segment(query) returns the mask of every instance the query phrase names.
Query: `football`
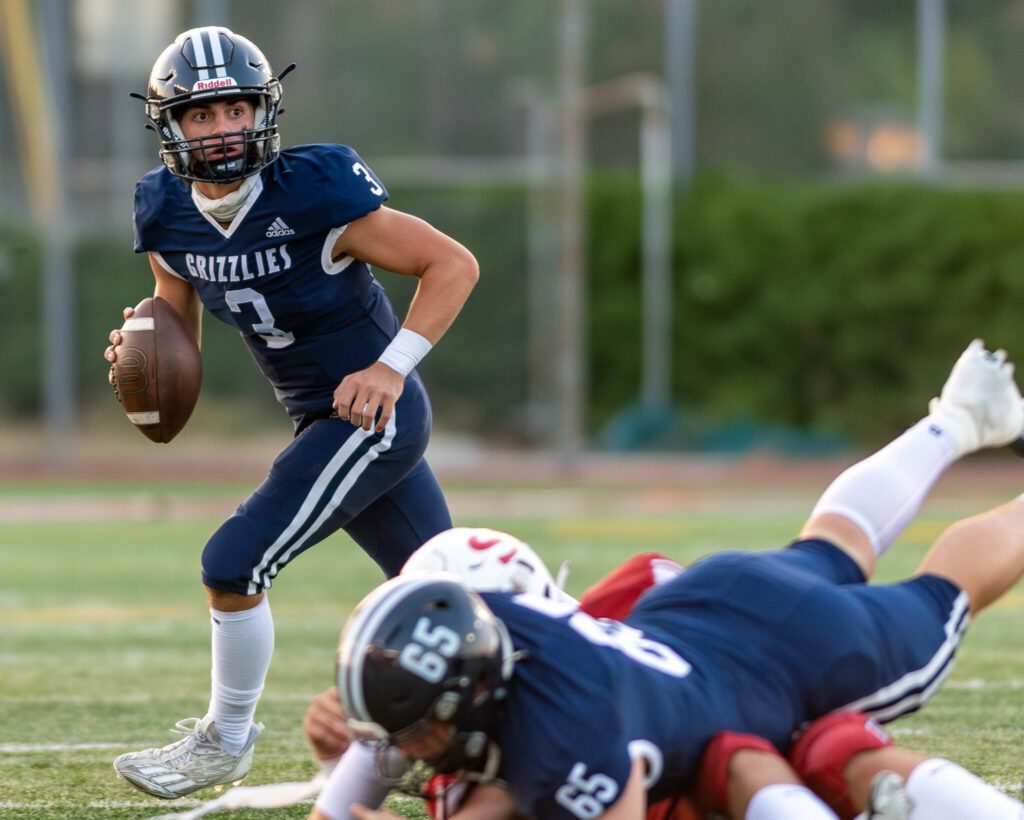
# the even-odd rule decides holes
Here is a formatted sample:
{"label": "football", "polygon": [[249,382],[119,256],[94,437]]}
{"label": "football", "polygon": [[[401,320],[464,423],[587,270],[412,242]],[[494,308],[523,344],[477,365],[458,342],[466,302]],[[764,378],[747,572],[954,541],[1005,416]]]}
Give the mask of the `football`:
{"label": "football", "polygon": [[182,430],[196,405],[201,387],[202,369],[200,351],[182,319],[172,305],[160,297],[145,299],[137,305],[133,316],[126,320],[121,329],[122,343],[115,348],[116,358],[112,368],[115,392],[128,419],[150,440],[160,443],[168,443]]}

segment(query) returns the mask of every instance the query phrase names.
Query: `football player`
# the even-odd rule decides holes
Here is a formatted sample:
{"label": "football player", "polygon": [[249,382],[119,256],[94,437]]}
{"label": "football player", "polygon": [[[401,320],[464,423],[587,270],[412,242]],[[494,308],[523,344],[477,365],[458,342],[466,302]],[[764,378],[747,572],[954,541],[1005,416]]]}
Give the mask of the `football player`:
{"label": "football player", "polygon": [[[1024,574],[1024,497],[953,525],[932,546],[914,577],[897,585],[866,585],[877,559],[913,517],[936,479],[958,458],[980,449],[1007,445],[1024,432],[1024,406],[1004,351],[989,352],[978,339],[964,351],[926,417],[877,453],[846,470],[826,489],[794,543],[782,551],[714,554],[642,597],[624,622],[598,621],[564,602],[527,594],[474,593],[454,577],[404,576],[391,580],[362,600],[342,633],[338,657],[338,690],[351,731],[444,771],[469,771],[484,779],[493,773],[507,785],[505,813],[550,818],[641,818],[650,802],[693,789],[706,745],[724,730],[754,735],[798,760],[791,737],[811,721],[845,711],[860,711],[884,723],[922,707],[943,681],[971,617],[995,601]],[[906,788],[911,819],[1019,820],[1023,806],[947,761],[923,761],[909,771]],[[840,773],[851,798],[863,802],[866,776],[853,756]],[[814,758],[814,736],[801,751]],[[835,739],[835,726],[823,725],[822,734]],[[754,817],[754,803],[742,810]]]}
{"label": "football player", "polygon": [[[654,803],[647,811],[647,820],[695,820],[710,811],[742,815],[756,797],[755,811],[761,820],[833,820],[837,815],[804,788],[796,771],[763,739],[725,731],[713,739],[701,756],[699,808],[690,797],[681,795]],[[481,528],[456,528],[437,535],[410,557],[402,572],[453,572],[475,591],[526,592],[571,602],[531,547],[508,534]],[[370,746],[352,743],[335,686],[314,698],[302,721],[316,758],[330,774],[312,815],[315,820],[344,820],[353,803],[376,810],[389,791],[395,777],[383,778]],[[890,737],[876,724],[862,715],[844,713],[838,722],[831,717],[811,726],[798,746],[800,768],[827,798],[847,797],[847,790],[835,784],[834,771],[842,772],[856,754],[893,746]],[[580,596],[579,609],[596,618],[624,619],[644,592],[679,575],[683,570],[677,562],[657,553],[641,553],[627,560]],[[467,820],[467,811],[480,820],[499,820],[507,806],[491,787],[454,775],[430,777],[423,791],[432,820]],[[889,816],[881,813],[883,803],[901,805],[906,800],[901,780],[886,777],[873,782],[867,801],[880,820]],[[919,760],[911,753],[893,750],[875,767],[880,774]],[[387,767],[393,774],[402,769],[401,761],[392,759]]]}
{"label": "football player", "polygon": [[[431,426],[430,405],[414,367],[449,328],[478,279],[478,265],[469,250],[423,221],[385,206],[387,191],[366,162],[350,147],[330,143],[281,148],[277,122],[286,70],[275,76],[265,55],[249,40],[225,28],[211,26],[184,31],[157,59],[150,76],[144,112],[160,140],[161,166],[136,184],[134,214],[135,250],[147,254],[156,292],[179,312],[199,343],[202,308],[237,329],[294,424],[295,437],[274,462],[265,481],[212,536],[202,554],[202,573],[212,621],[212,693],[206,715],[178,722],[183,739],[168,746],[122,755],[113,764],[118,774],[148,794],[170,799],[242,778],[251,766],[254,742],[262,727],[253,720],[273,648],[273,625],[266,594],[274,578],[294,558],[338,529],[344,529],[390,578],[421,543],[452,525],[444,497],[423,455]],[[418,279],[417,290],[402,324],[369,266]],[[121,333],[114,329],[104,358],[114,363]]]}
{"label": "football player", "polygon": [[[415,552],[403,568],[402,574],[449,572],[461,577],[469,588],[479,591],[526,592],[579,607],[595,617],[619,617],[630,610],[638,598],[651,587],[677,576],[683,570],[676,562],[654,552],[634,556],[585,593],[578,602],[562,591],[542,560],[527,544],[509,534],[489,529],[459,527],[437,535]],[[318,799],[316,817],[348,818],[348,806],[356,802],[377,808],[390,790],[395,778],[382,778],[372,746],[351,742],[351,735],[346,727],[335,687],[317,696],[304,716],[303,727],[318,760],[332,767],[331,775]],[[464,810],[467,796],[472,793],[471,807],[492,806],[490,791],[499,787],[482,785],[453,776],[438,775],[426,782],[424,793],[433,820],[448,820]],[[696,816],[690,808],[672,801],[658,806],[653,817],[677,820],[690,820]],[[401,759],[391,759],[387,767],[393,771],[402,769]]]}

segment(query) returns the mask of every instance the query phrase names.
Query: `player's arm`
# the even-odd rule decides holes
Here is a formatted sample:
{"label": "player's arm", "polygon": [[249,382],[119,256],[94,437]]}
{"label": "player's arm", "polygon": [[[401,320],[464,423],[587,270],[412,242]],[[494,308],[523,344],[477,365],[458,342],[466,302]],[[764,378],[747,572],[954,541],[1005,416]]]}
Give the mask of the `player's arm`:
{"label": "player's arm", "polygon": [[[149,254],[149,262],[155,278],[154,297],[159,296],[172,305],[181,317],[195,339],[197,346],[201,348],[201,328],[202,306],[197,291],[186,281],[174,275],[164,268],[153,254]],[[105,350],[104,357],[111,365],[117,359],[114,348],[122,342],[121,329],[112,329],[108,335],[109,345]],[[130,318],[134,312],[134,307],[124,307],[123,312],[124,319]],[[108,372],[108,382],[113,385],[113,368]]]}
{"label": "player's arm", "polygon": [[403,326],[436,344],[452,324],[479,278],[479,268],[474,256],[458,242],[417,217],[383,206],[348,225],[333,247],[333,259],[347,255],[396,274],[419,278],[419,283]]}
{"label": "player's arm", "polygon": [[302,728],[318,762],[337,760],[350,746],[352,739],[348,729],[336,686],[332,686],[314,698],[303,717]]}
{"label": "player's arm", "polygon": [[[341,417],[369,431],[379,408],[376,430],[383,430],[404,387],[405,376],[418,359],[437,343],[452,324],[479,278],[479,267],[474,257],[464,246],[419,218],[385,207],[381,207],[347,225],[333,247],[333,259],[349,256],[400,275],[416,277],[419,281],[400,335],[386,353],[391,365],[379,361],[364,370],[346,377],[334,393],[334,405]],[[392,366],[408,363],[403,373]]]}
{"label": "player's arm", "polygon": [[630,775],[623,793],[615,803],[601,816],[607,820],[642,820],[646,815],[645,763],[643,757],[638,757],[633,760]]}
{"label": "player's arm", "polygon": [[513,800],[506,789],[492,784],[476,784],[469,792],[462,805],[450,820],[509,820],[518,816],[515,810],[515,805]]}
{"label": "player's arm", "polygon": [[174,275],[163,267],[154,255],[150,253],[149,260],[155,279],[154,296],[162,298],[174,307],[195,339],[197,345],[201,350],[201,330],[202,306],[198,293],[190,283]]}

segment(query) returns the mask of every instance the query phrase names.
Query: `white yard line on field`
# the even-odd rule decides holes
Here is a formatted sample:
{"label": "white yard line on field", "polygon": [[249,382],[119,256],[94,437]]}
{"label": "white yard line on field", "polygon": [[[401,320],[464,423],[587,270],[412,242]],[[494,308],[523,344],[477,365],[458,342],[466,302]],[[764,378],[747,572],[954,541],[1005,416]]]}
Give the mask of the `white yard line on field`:
{"label": "white yard line on field", "polygon": [[[0,704],[65,704],[69,705],[84,704],[93,704],[112,705],[169,702],[169,698],[154,696],[148,693],[137,693],[117,696],[88,696],[72,694],[65,694],[12,696],[0,696]],[[295,702],[308,703],[316,696],[317,692],[300,692],[298,693],[269,693],[261,696],[261,702],[293,703]],[[209,695],[208,690],[183,691],[179,690],[174,693],[174,701]]]}
{"label": "white yard line on field", "polygon": [[[62,743],[0,743],[0,755],[34,754],[38,753],[87,751],[121,749],[132,749],[145,741],[131,740],[116,742]],[[275,744],[282,747],[306,748],[307,744],[303,739],[275,739]]]}
{"label": "white yard line on field", "polygon": [[97,743],[41,743],[37,744],[27,743],[0,743],[0,754],[11,754],[71,751],[100,750],[123,748],[130,745],[126,743],[107,742]]}
{"label": "white yard line on field", "polygon": [[[58,808],[72,806],[76,808],[82,808],[81,804],[70,800],[64,801],[28,802],[0,801],[0,810],[52,810]],[[89,803],[86,807],[92,809],[153,809],[165,805],[164,802],[158,805],[151,801],[137,800],[133,801],[125,800],[97,800]],[[186,808],[200,805],[203,801],[192,799],[179,799],[166,803],[170,807]]]}
{"label": "white yard line on field", "polygon": [[1017,680],[1012,680],[994,682],[976,678],[961,680],[951,680],[944,684],[943,689],[973,690],[994,689],[1009,689],[1014,690],[1024,688],[1024,682]]}

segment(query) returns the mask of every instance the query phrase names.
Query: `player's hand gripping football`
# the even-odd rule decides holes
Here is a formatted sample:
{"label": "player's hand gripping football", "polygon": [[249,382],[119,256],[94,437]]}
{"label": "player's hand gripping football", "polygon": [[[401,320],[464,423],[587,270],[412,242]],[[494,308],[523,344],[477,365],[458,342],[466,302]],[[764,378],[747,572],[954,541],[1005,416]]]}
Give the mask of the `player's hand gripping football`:
{"label": "player's hand gripping football", "polygon": [[[114,375],[113,364],[116,360],[116,356],[115,347],[122,342],[122,335],[120,329],[112,329],[108,335],[109,344],[104,353],[105,360],[109,362],[111,366],[108,372],[108,383],[114,385]],[[134,314],[134,307],[125,307],[123,311],[125,321]]]}
{"label": "player's hand gripping football", "polygon": [[341,419],[369,431],[376,421],[375,429],[377,433],[383,432],[393,413],[396,402],[403,392],[405,380],[401,374],[381,362],[376,362],[363,370],[347,375],[334,392],[333,406]]}

